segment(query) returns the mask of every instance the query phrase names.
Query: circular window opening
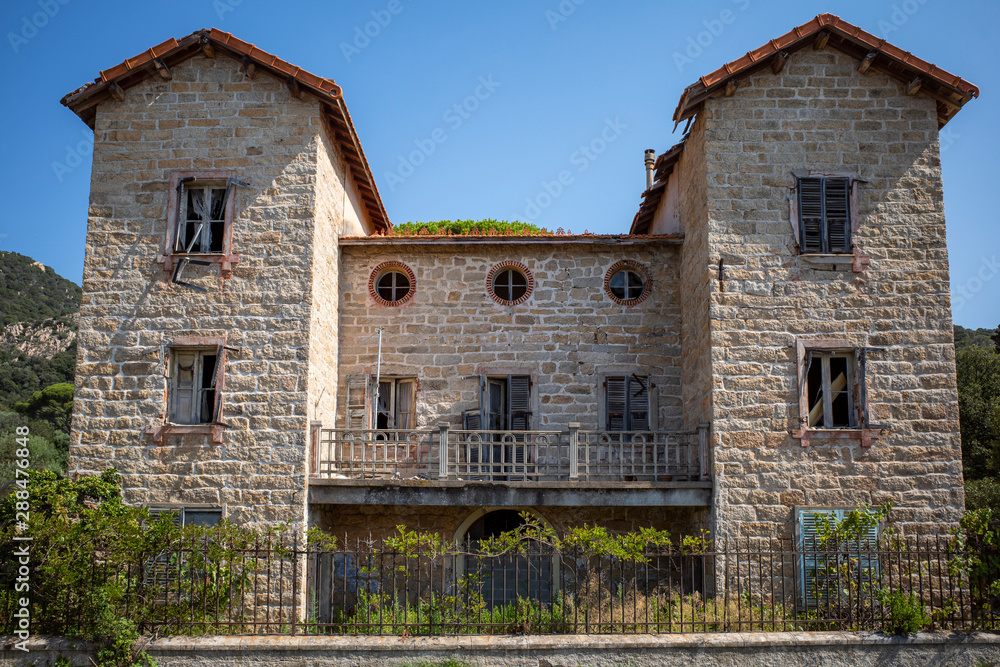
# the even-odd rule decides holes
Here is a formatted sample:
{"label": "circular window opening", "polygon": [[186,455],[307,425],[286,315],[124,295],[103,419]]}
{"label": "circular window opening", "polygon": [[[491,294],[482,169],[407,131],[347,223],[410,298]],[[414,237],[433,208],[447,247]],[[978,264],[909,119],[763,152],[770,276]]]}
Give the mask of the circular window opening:
{"label": "circular window opening", "polygon": [[409,279],[406,275],[398,271],[393,270],[385,273],[378,279],[376,287],[377,294],[384,300],[391,303],[399,302],[409,294],[411,287]]}
{"label": "circular window opening", "polygon": [[527,294],[528,286],[528,282],[526,276],[515,269],[509,268],[500,271],[496,274],[493,280],[493,292],[500,300],[510,302],[516,301]]}
{"label": "circular window opening", "polygon": [[381,263],[372,271],[368,283],[369,294],[376,303],[382,306],[400,306],[412,299],[415,291],[416,281],[414,273],[407,265],[394,261]]}
{"label": "circular window opening", "polygon": [[609,296],[617,303],[628,306],[636,305],[647,297],[649,292],[649,280],[645,271],[639,264],[628,260],[624,260],[612,266],[608,271],[605,278],[605,288]]}

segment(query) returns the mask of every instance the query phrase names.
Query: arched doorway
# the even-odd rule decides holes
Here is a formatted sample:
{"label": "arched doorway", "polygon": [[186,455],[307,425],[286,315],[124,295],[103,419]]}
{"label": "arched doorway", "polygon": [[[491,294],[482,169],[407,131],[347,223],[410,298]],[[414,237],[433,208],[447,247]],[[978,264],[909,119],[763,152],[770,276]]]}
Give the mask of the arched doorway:
{"label": "arched doorway", "polygon": [[469,553],[460,566],[460,575],[467,578],[470,591],[478,592],[487,606],[492,607],[515,603],[519,597],[526,598],[545,604],[551,602],[557,586],[557,560],[546,545],[535,542],[528,545],[524,553],[509,553],[498,556],[477,556],[482,541],[516,529],[525,523],[522,512],[528,512],[544,526],[550,527],[547,521],[533,510],[526,508],[483,508],[470,515],[456,531],[455,540]]}

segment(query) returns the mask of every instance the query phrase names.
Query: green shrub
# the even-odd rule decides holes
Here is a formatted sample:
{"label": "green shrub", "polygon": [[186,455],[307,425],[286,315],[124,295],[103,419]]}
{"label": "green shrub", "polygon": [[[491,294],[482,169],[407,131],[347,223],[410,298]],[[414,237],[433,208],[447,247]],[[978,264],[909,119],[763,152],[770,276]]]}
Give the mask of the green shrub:
{"label": "green shrub", "polygon": [[884,631],[888,634],[903,635],[915,633],[928,626],[932,620],[925,612],[924,605],[915,594],[907,594],[901,591],[882,594],[882,603],[886,606],[889,616],[884,625]]}

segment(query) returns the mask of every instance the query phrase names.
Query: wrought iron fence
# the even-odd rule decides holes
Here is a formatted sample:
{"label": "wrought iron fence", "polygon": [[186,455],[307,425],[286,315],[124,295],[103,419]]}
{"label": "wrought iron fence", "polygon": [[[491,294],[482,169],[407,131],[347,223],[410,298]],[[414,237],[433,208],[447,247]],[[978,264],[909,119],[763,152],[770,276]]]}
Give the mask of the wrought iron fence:
{"label": "wrought iron fence", "polygon": [[322,478],[362,479],[369,478],[492,481],[631,481],[662,482],[708,480],[707,425],[693,431],[651,432],[588,431],[571,424],[566,431],[515,431],[455,430],[444,424],[435,429],[410,430],[324,429],[317,423],[312,432],[313,475]]}
{"label": "wrought iron fence", "polygon": [[[319,549],[267,533],[245,548],[217,553],[210,538],[195,540],[129,565],[94,562],[92,586],[113,586],[123,593],[115,613],[137,622],[143,631],[164,634],[352,634],[401,635],[547,633],[653,633],[842,630],[880,631],[897,627],[901,612],[919,613],[922,624],[945,629],[998,629],[1000,574],[996,549],[972,551],[945,538],[919,538],[848,545],[797,545],[786,540],[723,540],[714,544],[678,546],[649,551],[634,559],[600,556],[577,549],[558,551],[536,542],[521,543],[521,549],[489,556],[473,543],[445,548],[425,541],[402,549],[399,542],[343,541],[337,549]],[[43,610],[34,617],[33,633],[80,634],[92,590],[81,590],[78,596],[70,594],[59,609]],[[5,634],[14,630],[15,595],[10,586],[0,592]]]}

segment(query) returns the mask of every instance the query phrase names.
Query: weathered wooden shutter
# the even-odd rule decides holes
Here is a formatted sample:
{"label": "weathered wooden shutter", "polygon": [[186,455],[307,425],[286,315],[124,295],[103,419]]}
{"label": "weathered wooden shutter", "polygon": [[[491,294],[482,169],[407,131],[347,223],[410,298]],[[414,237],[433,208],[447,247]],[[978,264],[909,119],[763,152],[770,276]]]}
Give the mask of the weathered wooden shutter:
{"label": "weathered wooden shutter", "polygon": [[[837,560],[839,554],[847,554],[847,565],[854,581],[861,581],[864,586],[878,581],[879,567],[877,554],[878,526],[871,526],[860,539],[855,538],[846,544],[819,545],[817,526],[825,518],[835,521],[843,520],[851,510],[835,509],[799,509],[797,513],[798,532],[797,537],[797,548],[800,552],[798,576],[799,594],[802,605],[807,608],[816,608],[826,604],[829,597],[836,596],[842,569],[845,563]],[[873,587],[868,586],[869,593]]]}
{"label": "weathered wooden shutter", "polygon": [[346,428],[353,429],[368,429],[369,414],[368,405],[369,400],[368,396],[369,384],[367,375],[348,375],[347,380],[347,401]]}
{"label": "weathered wooden shutter", "polygon": [[830,253],[850,253],[850,228],[849,215],[850,183],[848,178],[832,178],[823,180],[824,190],[824,215],[827,232],[828,247],[826,251]]}
{"label": "weathered wooden shutter", "polygon": [[605,381],[606,415],[607,431],[623,431],[626,427],[627,397],[627,378],[623,376],[607,377]]}
{"label": "weathered wooden shutter", "polygon": [[223,416],[223,401],[224,373],[226,361],[226,350],[224,344],[218,344],[216,354],[216,363],[215,372],[211,382],[211,386],[214,393],[214,404],[211,422],[217,424],[221,424]]}
{"label": "weathered wooden shutter", "polygon": [[482,429],[481,410],[476,409],[465,410],[463,414],[463,422],[465,430],[477,431]]}
{"label": "weathered wooden shutter", "polygon": [[530,376],[509,376],[508,385],[509,395],[508,402],[510,417],[510,429],[517,431],[530,430]]}
{"label": "weathered wooden shutter", "polygon": [[649,431],[649,403],[648,378],[641,378],[634,375],[629,378],[628,411],[629,421],[626,430],[635,431]]}
{"label": "weathered wooden shutter", "polygon": [[802,253],[823,253],[823,203],[822,178],[801,178],[798,182],[798,187],[801,249]]}
{"label": "weathered wooden shutter", "polygon": [[197,351],[178,349],[173,352],[173,366],[171,376],[171,399],[170,418],[173,423],[186,424],[195,423],[196,381],[196,375],[198,356]]}

